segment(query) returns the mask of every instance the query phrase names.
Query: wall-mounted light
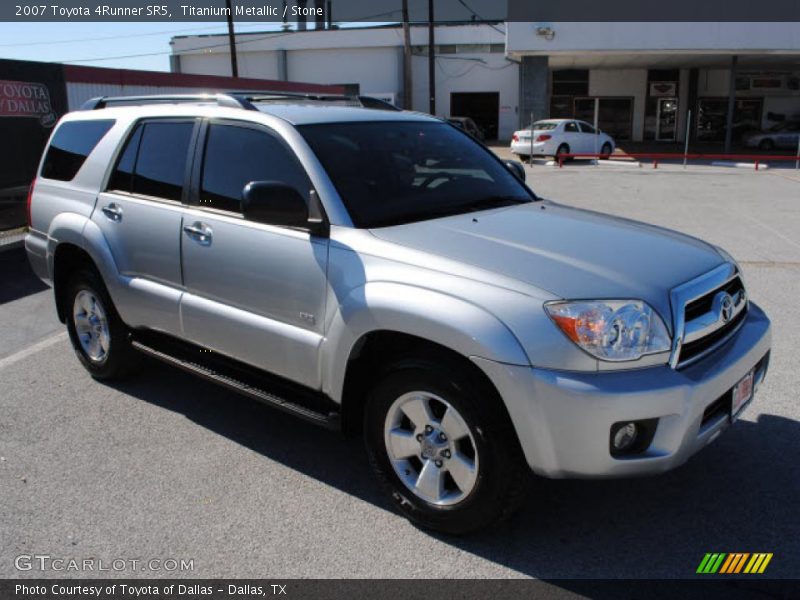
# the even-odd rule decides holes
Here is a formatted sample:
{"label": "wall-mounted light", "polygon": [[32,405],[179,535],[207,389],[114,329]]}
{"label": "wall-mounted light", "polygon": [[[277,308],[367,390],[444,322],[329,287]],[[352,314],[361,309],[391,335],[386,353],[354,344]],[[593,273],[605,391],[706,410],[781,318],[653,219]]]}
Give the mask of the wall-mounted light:
{"label": "wall-mounted light", "polygon": [[536,26],[536,35],[544,38],[550,42],[555,36],[555,31],[549,26]]}

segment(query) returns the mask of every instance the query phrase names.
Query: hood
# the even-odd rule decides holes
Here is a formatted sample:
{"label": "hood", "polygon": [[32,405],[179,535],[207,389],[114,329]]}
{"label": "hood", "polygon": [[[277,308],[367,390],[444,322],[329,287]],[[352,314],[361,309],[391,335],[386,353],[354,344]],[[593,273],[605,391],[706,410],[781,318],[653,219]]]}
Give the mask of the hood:
{"label": "hood", "polygon": [[697,239],[667,229],[547,202],[535,202],[518,206],[372,230],[377,238],[514,278],[562,298],[572,299],[615,298],[645,300],[670,323],[669,293],[670,289],[714,268],[724,261],[714,247]]}

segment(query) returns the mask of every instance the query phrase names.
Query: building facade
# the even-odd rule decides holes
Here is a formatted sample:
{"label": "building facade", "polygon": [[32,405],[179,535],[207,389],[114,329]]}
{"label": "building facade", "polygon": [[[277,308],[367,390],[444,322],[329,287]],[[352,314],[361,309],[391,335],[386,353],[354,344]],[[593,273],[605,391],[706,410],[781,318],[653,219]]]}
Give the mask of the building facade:
{"label": "building facade", "polygon": [[[514,130],[527,125],[532,118],[576,117],[595,123],[620,141],[683,142],[687,131],[694,142],[723,143],[729,126],[734,143],[743,130],[769,127],[785,120],[800,120],[800,25],[792,23],[569,23],[485,23],[441,25],[435,26],[436,112],[438,116],[470,116],[483,128],[488,138],[509,139]],[[237,35],[239,71],[245,77],[359,86],[360,93],[385,98],[401,106],[403,95],[403,31],[399,25]],[[229,47],[222,36],[189,36],[172,38],[174,72],[222,75],[230,74]],[[411,26],[412,103],[409,109],[429,111],[427,26]]]}

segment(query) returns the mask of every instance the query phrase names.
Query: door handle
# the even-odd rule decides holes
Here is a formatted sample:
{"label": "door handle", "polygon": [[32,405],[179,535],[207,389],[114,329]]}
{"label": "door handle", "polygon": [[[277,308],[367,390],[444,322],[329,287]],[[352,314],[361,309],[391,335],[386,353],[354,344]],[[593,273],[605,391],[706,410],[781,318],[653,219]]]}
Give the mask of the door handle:
{"label": "door handle", "polygon": [[123,212],[121,207],[115,203],[112,202],[101,209],[104,214],[108,218],[113,221],[120,221],[122,217]]}
{"label": "door handle", "polygon": [[212,240],[213,234],[212,229],[207,225],[201,222],[195,222],[191,225],[183,226],[183,231],[190,237],[203,245],[210,245]]}

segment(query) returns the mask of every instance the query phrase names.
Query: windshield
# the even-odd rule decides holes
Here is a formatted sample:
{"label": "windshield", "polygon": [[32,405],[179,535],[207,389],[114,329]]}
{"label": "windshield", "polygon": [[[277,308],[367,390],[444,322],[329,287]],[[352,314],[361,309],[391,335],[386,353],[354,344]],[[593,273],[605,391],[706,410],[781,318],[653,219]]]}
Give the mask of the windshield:
{"label": "windshield", "polygon": [[535,201],[535,196],[488,150],[457,129],[443,123],[415,122],[377,122],[373,121],[308,125],[297,127],[326,170],[343,201],[356,227],[363,228],[382,227]]}

